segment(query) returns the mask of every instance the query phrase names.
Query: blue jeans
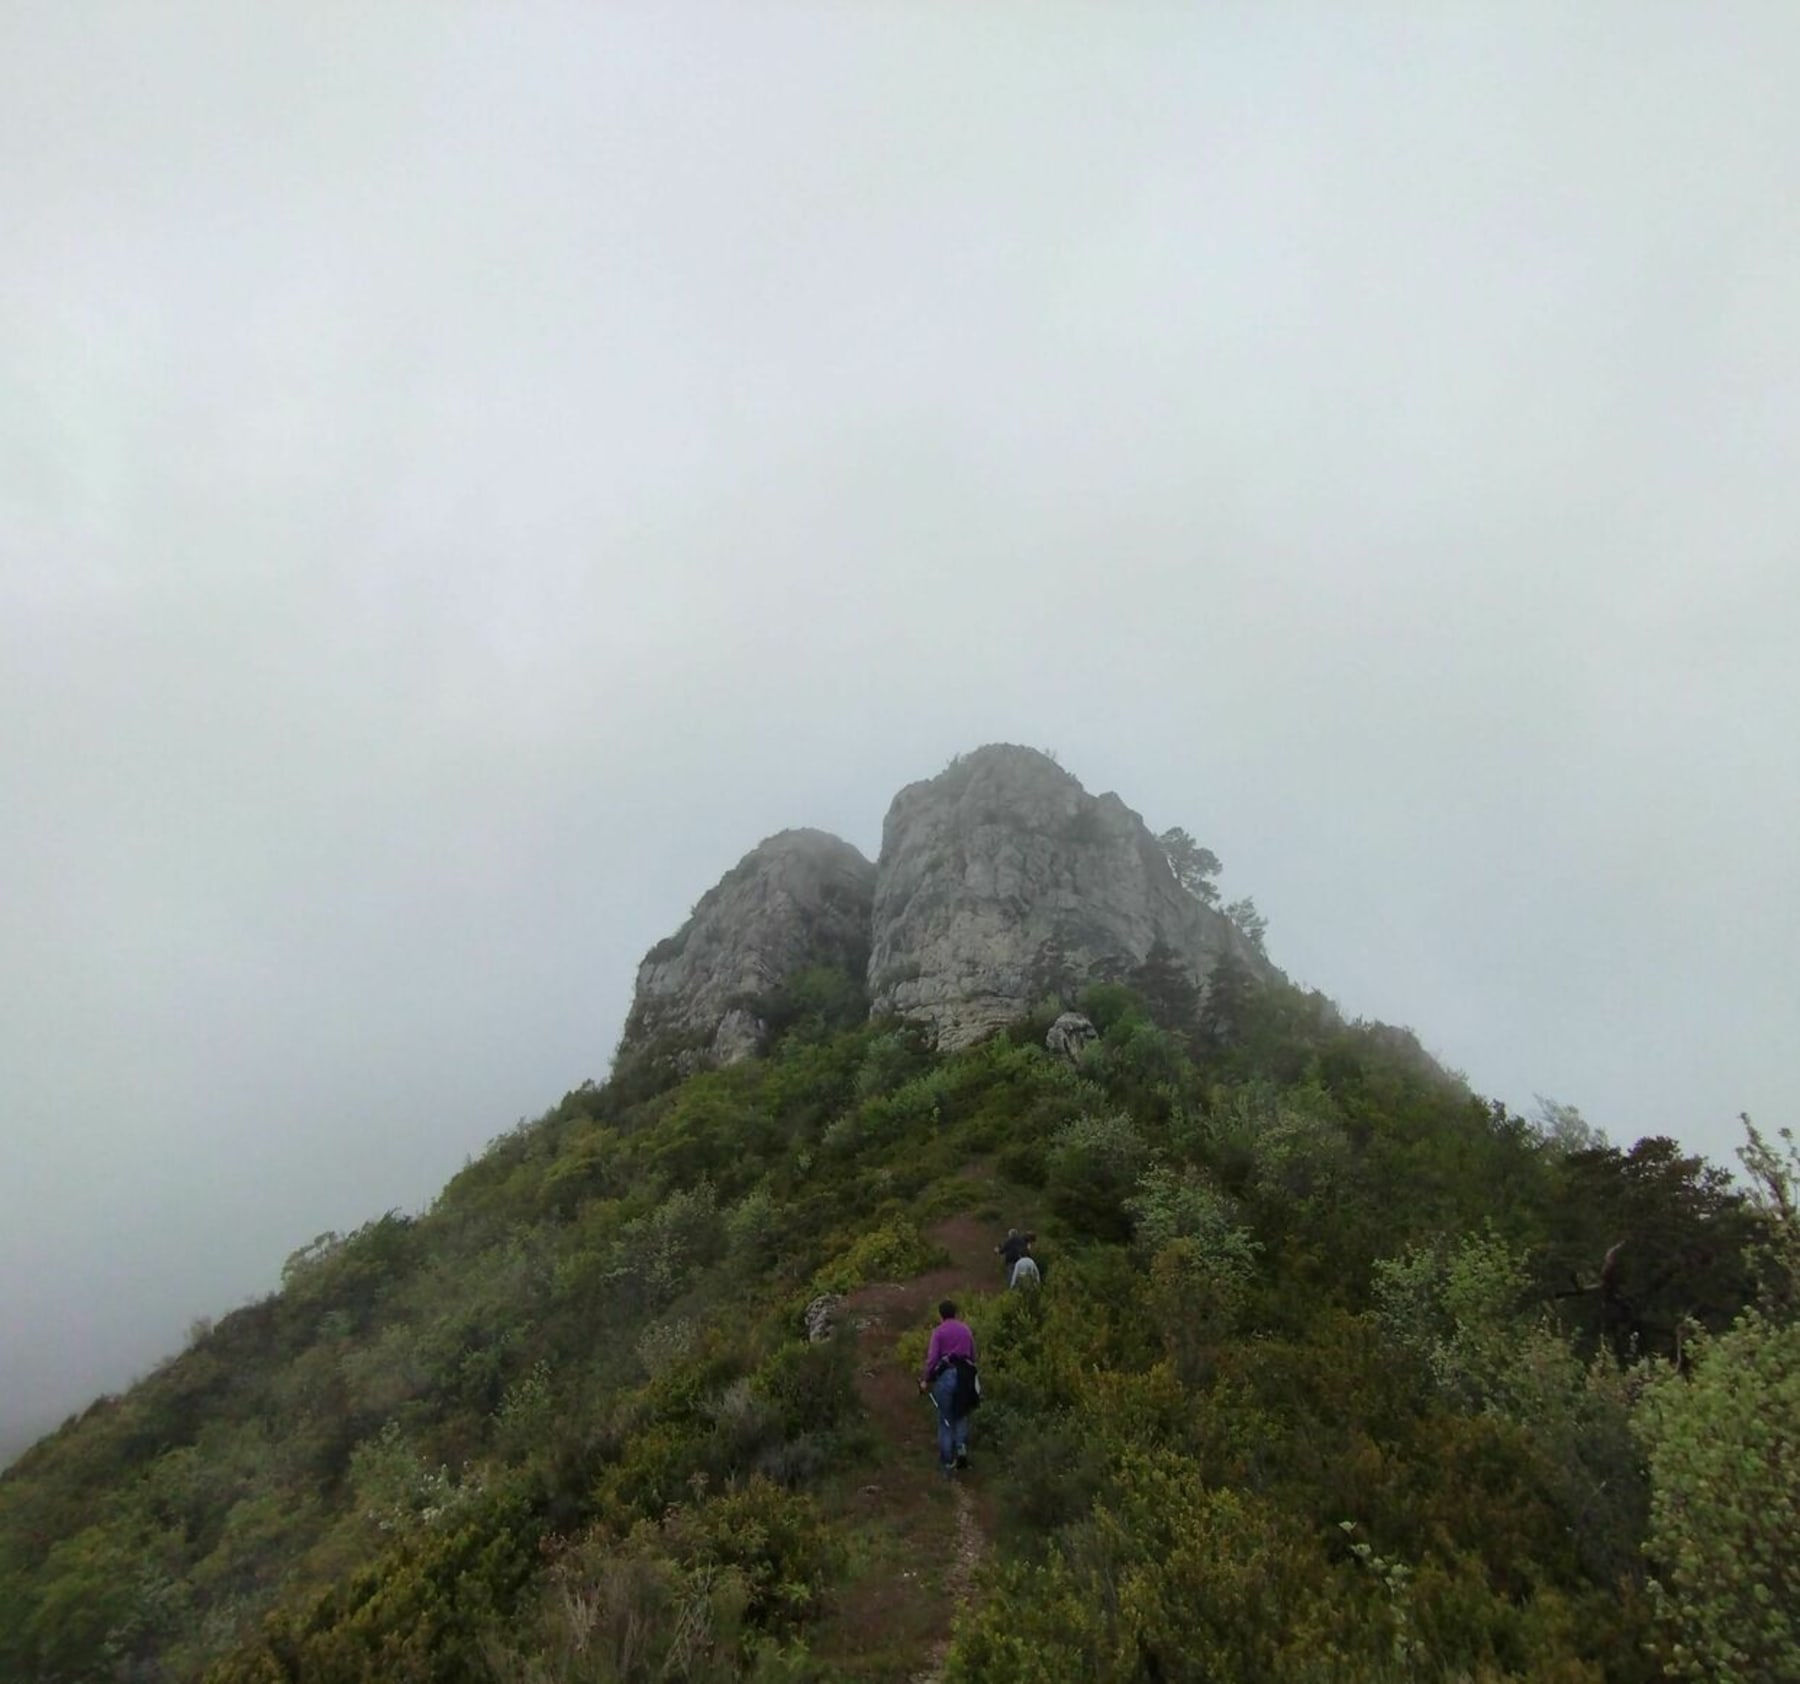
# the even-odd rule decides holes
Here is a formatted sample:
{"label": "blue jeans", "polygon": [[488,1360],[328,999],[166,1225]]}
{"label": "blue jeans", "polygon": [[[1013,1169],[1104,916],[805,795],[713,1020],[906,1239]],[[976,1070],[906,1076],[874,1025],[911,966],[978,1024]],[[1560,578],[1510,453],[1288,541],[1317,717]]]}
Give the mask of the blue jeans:
{"label": "blue jeans", "polygon": [[957,1375],[954,1366],[947,1366],[931,1384],[929,1390],[938,1414],[938,1449],[941,1468],[952,1468],[956,1456],[966,1454],[971,1420],[968,1414],[953,1418],[951,1412],[957,1387]]}

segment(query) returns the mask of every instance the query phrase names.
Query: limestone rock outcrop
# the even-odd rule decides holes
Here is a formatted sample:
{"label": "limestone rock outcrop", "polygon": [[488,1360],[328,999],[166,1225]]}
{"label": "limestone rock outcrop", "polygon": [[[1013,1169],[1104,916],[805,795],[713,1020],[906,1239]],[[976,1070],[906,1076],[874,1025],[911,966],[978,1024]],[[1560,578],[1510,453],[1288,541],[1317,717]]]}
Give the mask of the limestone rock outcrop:
{"label": "limestone rock outcrop", "polygon": [[750,852],[703,897],[677,933],[651,949],[639,967],[633,1004],[620,1047],[622,1054],[662,1042],[676,1042],[687,1063],[728,1063],[758,1052],[766,1032],[765,1007],[800,971],[826,965],[858,978],[864,973],[869,948],[875,868],[858,850],[841,839],[819,830],[795,829],[772,836]]}
{"label": "limestone rock outcrop", "polygon": [[1255,975],[1271,975],[1271,968],[1231,921],[1181,888],[1162,849],[1141,819],[1114,794],[1092,797],[1049,757],[1032,749],[995,744],[959,758],[936,777],[903,788],[887,812],[874,896],[869,988],[872,1010],[928,1021],[945,1049],[968,1045],[1053,995],[1066,999],[1091,980],[1132,981],[1150,969],[1199,995],[1220,958],[1231,954]]}
{"label": "limestone rock outcrop", "polygon": [[828,1343],[835,1335],[839,1313],[844,1301],[841,1294],[825,1293],[814,1297],[805,1307],[803,1318],[808,1344]]}
{"label": "limestone rock outcrop", "polygon": [[[1236,924],[1180,886],[1162,847],[1137,814],[1114,794],[1091,796],[1048,756],[1024,747],[992,745],[959,757],[938,776],[904,788],[888,808],[878,866],[841,839],[815,830],[787,830],[761,843],[701,899],[679,931],[645,956],[620,1049],[622,1056],[655,1047],[682,1071],[750,1056],[765,1046],[788,984],[810,967],[828,967],[865,986],[870,1010],[927,1023],[945,1050],[969,1044],[1052,998],[1069,1006],[1088,982],[1117,980],[1139,988],[1165,1021],[1194,1020],[1219,961],[1230,955],[1253,977],[1277,975]],[[1079,1057],[1083,1028],[1067,1018],[1058,1024],[1064,1056]]]}

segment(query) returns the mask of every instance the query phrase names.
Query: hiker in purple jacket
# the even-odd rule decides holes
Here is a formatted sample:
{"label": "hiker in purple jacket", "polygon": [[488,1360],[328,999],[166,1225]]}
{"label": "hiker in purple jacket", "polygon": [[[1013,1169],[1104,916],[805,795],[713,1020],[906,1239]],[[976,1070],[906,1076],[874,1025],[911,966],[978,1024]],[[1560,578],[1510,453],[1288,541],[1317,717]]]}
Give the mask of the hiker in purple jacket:
{"label": "hiker in purple jacket", "polygon": [[937,1409],[940,1468],[945,1474],[968,1467],[969,1416],[978,1400],[975,1383],[976,1353],[973,1332],[958,1316],[956,1303],[947,1299],[938,1304],[940,1322],[931,1335],[919,1384],[920,1393],[929,1393]]}

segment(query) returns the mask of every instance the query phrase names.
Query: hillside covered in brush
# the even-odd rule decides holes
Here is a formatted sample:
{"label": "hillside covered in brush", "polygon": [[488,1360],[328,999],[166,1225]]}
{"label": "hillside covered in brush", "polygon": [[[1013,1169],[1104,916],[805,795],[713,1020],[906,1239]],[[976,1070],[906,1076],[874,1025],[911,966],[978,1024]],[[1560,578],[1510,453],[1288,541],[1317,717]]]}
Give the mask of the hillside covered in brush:
{"label": "hillside covered in brush", "polygon": [[[811,832],[762,851],[644,963],[637,1017],[612,1074],[497,1139],[417,1217],[393,1213],[295,1252],[278,1293],[226,1316],[124,1396],[99,1401],[0,1475],[0,1677],[40,1684],[381,1684],[826,1679],[1331,1681],[1790,1680],[1800,1675],[1800,1242],[1793,1154],[1750,1136],[1747,1186],[1659,1138],[1623,1150],[1478,1099],[1402,1031],[1354,1022],[1283,980],[1242,935],[1169,899],[1134,830],[1011,754],[912,790],[879,872]],[[948,986],[988,914],[969,896],[1076,878],[1103,854],[1149,885],[1097,912],[1071,897],[1033,925],[1029,962],[1087,968],[999,1022],[1000,1000],[1042,979],[1001,951],[964,1009]],[[914,1378],[939,1294],[955,1295],[978,1335],[985,1384],[969,1475],[943,1482]],[[1043,843],[993,838],[991,788],[1020,770],[1054,796]],[[1036,1230],[1045,1279],[1037,1293],[1006,1293],[993,1245],[1011,1225]],[[829,963],[787,936],[795,906],[824,909]],[[733,896],[770,914],[747,946],[712,917]],[[729,959],[742,974],[695,1005],[695,982]],[[1094,1033],[1051,1033],[1071,1005]],[[1138,941],[1094,981],[1113,939]]]}

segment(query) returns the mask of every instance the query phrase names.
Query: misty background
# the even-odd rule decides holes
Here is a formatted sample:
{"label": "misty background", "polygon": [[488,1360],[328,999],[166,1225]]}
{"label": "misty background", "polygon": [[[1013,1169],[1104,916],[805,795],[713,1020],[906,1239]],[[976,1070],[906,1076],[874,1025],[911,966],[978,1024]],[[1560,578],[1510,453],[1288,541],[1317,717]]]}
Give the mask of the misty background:
{"label": "misty background", "polygon": [[873,856],[890,795],[981,741],[1021,740],[1221,854],[1225,897],[1255,896],[1278,964],[1357,1014],[1406,1024],[1486,1096],[1571,1102],[1618,1144],[1659,1131],[1729,1163],[1743,1109],[1771,1128],[1796,1118],[1800,366],[1800,15],[1787,7],[1302,7],[322,5],[4,8],[0,29],[0,1452],[180,1346],[188,1323],[273,1288],[284,1256],[320,1232],[422,1204],[486,1140],[608,1068],[639,957],[745,849],[789,824],[832,828]]}

